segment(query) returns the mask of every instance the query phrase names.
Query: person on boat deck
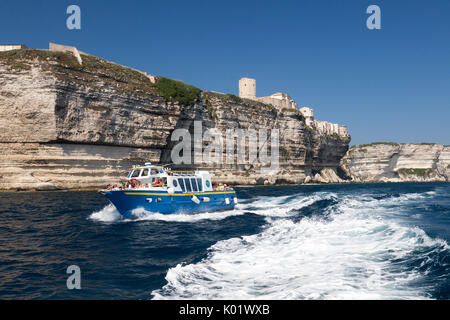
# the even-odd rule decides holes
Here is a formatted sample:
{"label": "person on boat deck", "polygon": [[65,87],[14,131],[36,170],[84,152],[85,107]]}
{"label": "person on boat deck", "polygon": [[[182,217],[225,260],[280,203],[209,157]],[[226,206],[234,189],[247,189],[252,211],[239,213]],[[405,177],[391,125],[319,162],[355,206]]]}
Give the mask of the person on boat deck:
{"label": "person on boat deck", "polygon": [[162,187],[162,183],[160,179],[161,178],[157,178],[154,184],[154,187]]}

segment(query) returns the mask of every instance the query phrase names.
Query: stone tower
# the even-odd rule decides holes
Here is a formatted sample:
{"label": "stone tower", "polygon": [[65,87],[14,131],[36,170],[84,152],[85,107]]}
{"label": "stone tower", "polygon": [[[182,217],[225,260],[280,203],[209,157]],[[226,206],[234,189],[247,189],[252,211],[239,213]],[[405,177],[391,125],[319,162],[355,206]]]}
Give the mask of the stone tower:
{"label": "stone tower", "polygon": [[255,79],[247,78],[244,77],[239,80],[239,97],[244,98],[255,100],[256,98],[256,81]]}

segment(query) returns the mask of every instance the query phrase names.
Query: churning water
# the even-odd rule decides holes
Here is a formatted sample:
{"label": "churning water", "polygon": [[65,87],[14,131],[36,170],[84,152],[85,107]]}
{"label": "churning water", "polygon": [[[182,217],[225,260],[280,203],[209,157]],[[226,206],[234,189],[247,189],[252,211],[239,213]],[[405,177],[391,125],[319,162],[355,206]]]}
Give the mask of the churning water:
{"label": "churning water", "polygon": [[[450,299],[450,183],[404,183],[399,184],[372,184],[236,188],[240,202],[234,211],[212,213],[163,215],[136,210],[134,219],[125,219],[96,192],[0,193],[0,299],[24,298],[47,299],[95,298],[136,299]],[[81,290],[68,290],[66,286],[66,267],[74,264],[81,268]]]}

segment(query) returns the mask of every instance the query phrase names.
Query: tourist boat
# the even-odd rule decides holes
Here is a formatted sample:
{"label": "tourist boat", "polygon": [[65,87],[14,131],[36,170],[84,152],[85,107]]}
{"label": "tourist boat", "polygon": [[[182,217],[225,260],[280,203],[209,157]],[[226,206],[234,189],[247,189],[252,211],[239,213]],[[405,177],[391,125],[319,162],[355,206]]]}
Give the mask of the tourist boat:
{"label": "tourist boat", "polygon": [[126,182],[121,186],[116,185],[112,186],[108,186],[106,190],[100,190],[122,215],[126,217],[133,216],[133,211],[141,208],[146,211],[165,214],[180,213],[195,213],[228,210],[233,210],[237,202],[236,192],[231,188],[222,185],[214,189],[211,179],[211,176],[208,171],[204,171],[198,170],[190,172],[174,171],[167,166],[157,166],[147,163],[143,166],[139,166],[132,168],[128,175]]}

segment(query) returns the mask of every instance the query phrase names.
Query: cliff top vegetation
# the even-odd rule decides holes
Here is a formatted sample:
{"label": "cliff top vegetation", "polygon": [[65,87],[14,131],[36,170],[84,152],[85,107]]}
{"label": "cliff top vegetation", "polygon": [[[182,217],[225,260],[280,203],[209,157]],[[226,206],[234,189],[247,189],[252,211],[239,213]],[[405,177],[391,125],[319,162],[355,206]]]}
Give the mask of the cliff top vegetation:
{"label": "cliff top vegetation", "polygon": [[127,94],[133,94],[144,98],[150,96],[158,95],[164,98],[168,102],[178,102],[184,105],[193,104],[199,97],[201,90],[185,83],[167,78],[161,77],[156,84],[152,83],[146,75],[136,70],[89,55],[81,55],[83,62],[81,66],[72,54],[68,53],[31,49],[22,49],[3,52],[0,52],[0,63],[5,64],[10,70],[19,71],[17,72],[31,70],[33,63],[39,62],[42,66],[43,70],[51,73],[59,80],[65,82],[71,82],[80,85],[97,89],[108,88]]}
{"label": "cliff top vegetation", "polygon": [[357,145],[351,147],[354,148],[361,148],[373,146],[378,145],[384,145],[397,146],[401,145],[399,143],[391,142],[373,142],[373,143]]}
{"label": "cliff top vegetation", "polygon": [[[121,93],[133,95],[143,98],[149,98],[160,95],[166,102],[177,102],[183,105],[192,105],[199,99],[202,90],[191,85],[164,77],[158,77],[157,83],[152,83],[146,75],[134,69],[117,64],[91,55],[81,54],[83,63],[80,65],[75,57],[70,53],[31,49],[20,49],[0,53],[0,64],[6,65],[9,70],[19,72],[28,71],[38,62],[43,70],[52,74],[60,81],[72,83],[90,88],[115,90]],[[248,99],[244,99],[232,94],[223,94],[207,91],[203,91],[206,97],[215,97],[226,103],[246,105],[250,107],[249,112],[257,113],[261,111],[270,112],[276,115],[279,110],[272,105]],[[290,110],[300,118],[304,118],[299,110]]]}

